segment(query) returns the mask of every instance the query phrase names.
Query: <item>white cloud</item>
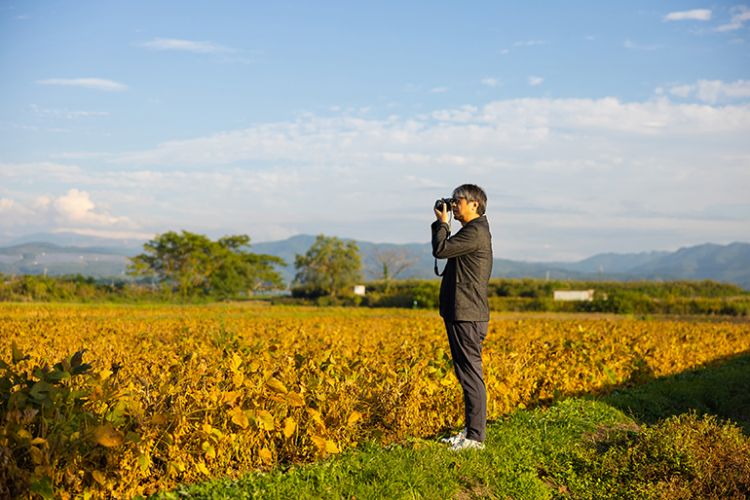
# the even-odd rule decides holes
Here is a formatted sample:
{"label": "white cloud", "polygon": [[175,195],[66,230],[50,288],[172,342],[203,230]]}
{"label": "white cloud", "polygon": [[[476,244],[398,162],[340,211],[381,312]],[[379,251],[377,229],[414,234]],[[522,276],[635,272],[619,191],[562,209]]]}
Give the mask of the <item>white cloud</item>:
{"label": "white cloud", "polygon": [[531,86],[538,86],[542,84],[544,80],[544,78],[537,76],[529,76],[528,79],[528,84]]}
{"label": "white cloud", "polygon": [[34,163],[0,163],[0,179],[6,179],[6,181],[19,180],[32,178],[43,179],[66,183],[84,176],[83,170],[77,166],[54,162],[36,162]]}
{"label": "white cloud", "polygon": [[64,160],[80,160],[103,159],[111,158],[113,156],[111,153],[101,152],[95,152],[81,151],[79,152],[71,152],[55,153],[50,155],[51,159]]}
{"label": "white cloud", "polygon": [[637,43],[627,38],[623,43],[623,47],[627,49],[633,50],[637,50],[650,51],[661,49],[661,45],[655,44],[645,44]]}
{"label": "white cloud", "polygon": [[36,132],[40,130],[39,127],[31,125],[12,123],[11,126],[14,129]]}
{"label": "white cloud", "polygon": [[46,210],[52,205],[53,201],[52,197],[45,195],[41,195],[33,199],[30,204],[30,207],[36,211],[42,210]]}
{"label": "white cloud", "polygon": [[430,90],[431,93],[444,93],[448,92],[449,89],[446,87],[435,87]]}
{"label": "white cloud", "polygon": [[164,38],[156,38],[147,42],[138,43],[136,45],[147,49],[161,51],[171,51],[188,52],[196,54],[207,55],[215,57],[218,61],[226,63],[232,63],[251,64],[257,61],[262,55],[262,51],[250,51],[249,55],[240,50],[222,45],[209,41],[198,41],[182,39]]}
{"label": "white cloud", "polygon": [[[451,107],[416,116],[362,117],[328,110],[325,116],[307,114],[292,120],[163,143],[153,148],[104,158],[91,168],[62,163],[0,164],[0,198],[14,201],[0,204],[15,215],[0,214],[0,226],[30,228],[40,220],[54,228],[77,228],[88,231],[161,231],[182,228],[199,232],[248,233],[256,242],[300,233],[324,233],[375,241],[426,241],[433,200],[467,180],[484,186],[490,195],[489,216],[498,239],[498,255],[515,258],[585,257],[598,251],[654,249],[662,246],[742,239],[750,222],[743,211],[711,210],[714,206],[745,206],[750,182],[750,104],[714,105],[670,100],[668,87],[661,97],[644,101],[624,101],[614,98],[590,99],[519,99],[490,101],[481,106]],[[31,183],[31,178],[78,188],[63,195],[49,196],[49,184]],[[382,223],[362,224],[376,213]],[[545,251],[540,244],[551,242],[554,247]]]}
{"label": "white cloud", "polygon": [[86,218],[92,211],[95,206],[86,192],[81,192],[76,189],[71,189],[67,194],[57,199],[54,203],[55,208],[62,214],[75,221]]}
{"label": "white cloud", "polygon": [[63,86],[69,86],[85,88],[111,92],[124,91],[128,89],[127,85],[112,80],[97,78],[76,78],[72,79],[52,78],[53,79],[38,80],[35,82],[42,85]]}
{"label": "white cloud", "polygon": [[18,208],[18,204],[14,200],[6,198],[0,198],[0,213],[5,217],[13,216],[12,215]]}
{"label": "white cloud", "polygon": [[494,88],[500,85],[500,81],[496,78],[492,77],[486,77],[481,80],[482,85]]}
{"label": "white cloud", "polygon": [[[109,230],[130,229],[138,226],[128,217],[111,215],[108,210],[95,204],[88,192],[72,188],[63,195],[55,197],[44,194],[29,197],[27,193],[16,193],[16,196],[0,198],[0,227],[18,226],[28,228],[43,228],[47,230],[64,225],[80,229],[105,227]],[[33,174],[33,170],[28,170],[28,165],[26,172]]]}
{"label": "white cloud", "polygon": [[125,223],[130,223],[126,217],[115,217],[96,207],[88,192],[71,189],[64,195],[52,201],[52,205],[61,219],[65,221],[87,225],[103,226],[107,226]]}
{"label": "white cloud", "polygon": [[23,226],[26,222],[35,218],[37,216],[33,206],[27,206],[13,199],[4,197],[0,197],[0,228],[15,226]]}
{"label": "white cloud", "polygon": [[553,134],[559,136],[565,130],[583,135],[596,134],[623,133],[638,136],[650,135],[667,137],[711,135],[747,130],[750,125],[750,107],[746,105],[718,107],[690,104],[675,104],[666,99],[627,103],[614,98],[597,99],[520,99],[491,102],[480,108],[468,106],[435,111],[422,119],[393,117],[383,120],[368,119],[347,116],[323,117],[308,115],[293,122],[266,124],[246,129],[224,132],[198,138],[164,142],[154,149],[123,154],[112,161],[116,163],[133,165],[227,165],[250,161],[269,165],[291,161],[306,164],[328,164],[333,160],[350,165],[365,162],[375,153],[399,152],[441,154],[447,152],[472,155],[476,148],[500,155],[508,149],[524,149],[540,147]]}
{"label": "white cloud", "polygon": [[672,12],[668,13],[664,18],[665,21],[680,21],[687,20],[710,21],[712,13],[710,9],[692,9],[694,10]]}
{"label": "white cloud", "polygon": [[64,109],[46,108],[33,104],[29,106],[33,113],[39,116],[46,117],[58,117],[68,119],[72,119],[109,116],[110,112],[94,111],[72,110]]}
{"label": "white cloud", "polygon": [[201,54],[220,54],[237,52],[235,50],[209,41],[194,41],[181,39],[155,38],[153,40],[139,44],[140,46],[154,50],[171,51],[183,51]]}
{"label": "white cloud", "polygon": [[713,103],[722,100],[750,97],[750,80],[740,80],[735,82],[727,83],[716,80],[700,80],[697,86],[697,97],[703,101]]}
{"label": "white cloud", "polygon": [[534,40],[527,40],[517,41],[513,43],[514,48],[515,47],[530,47],[544,45],[546,44],[546,41],[537,39],[532,39]]}
{"label": "white cloud", "polygon": [[474,106],[462,106],[464,107],[444,110],[440,110],[433,112],[430,116],[436,120],[448,122],[470,122],[474,121],[478,108]]}
{"label": "white cloud", "polygon": [[681,85],[675,86],[669,89],[670,93],[679,97],[686,98],[690,96],[693,91],[694,87],[690,85]]}
{"label": "white cloud", "polygon": [[740,80],[733,82],[725,82],[717,80],[700,80],[696,84],[686,85],[679,85],[671,87],[668,91],[673,95],[684,98],[694,97],[699,100],[711,104],[746,98],[750,97],[750,80]]}
{"label": "white cloud", "polygon": [[740,5],[732,9],[732,16],[730,22],[717,27],[716,31],[722,32],[733,31],[743,28],[746,22],[750,20],[750,8],[744,5]]}

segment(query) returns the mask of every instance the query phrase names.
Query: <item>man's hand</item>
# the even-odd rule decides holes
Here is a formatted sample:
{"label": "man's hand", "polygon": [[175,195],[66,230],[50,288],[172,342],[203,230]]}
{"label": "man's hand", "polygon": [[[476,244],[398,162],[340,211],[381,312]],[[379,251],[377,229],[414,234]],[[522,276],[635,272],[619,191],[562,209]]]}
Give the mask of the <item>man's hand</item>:
{"label": "man's hand", "polygon": [[434,209],[434,210],[437,220],[447,224],[449,224],[449,220],[450,214],[448,210],[448,205],[444,202],[442,206],[443,210],[441,211]]}

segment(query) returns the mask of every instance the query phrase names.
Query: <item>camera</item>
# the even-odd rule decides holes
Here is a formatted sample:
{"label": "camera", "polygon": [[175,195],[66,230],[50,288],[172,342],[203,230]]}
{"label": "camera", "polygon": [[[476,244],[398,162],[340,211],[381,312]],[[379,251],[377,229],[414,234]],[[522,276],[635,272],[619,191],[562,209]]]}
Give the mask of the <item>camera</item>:
{"label": "camera", "polygon": [[444,205],[446,211],[450,211],[451,207],[455,200],[452,198],[441,198],[436,201],[434,206],[435,210],[442,212],[444,209]]}

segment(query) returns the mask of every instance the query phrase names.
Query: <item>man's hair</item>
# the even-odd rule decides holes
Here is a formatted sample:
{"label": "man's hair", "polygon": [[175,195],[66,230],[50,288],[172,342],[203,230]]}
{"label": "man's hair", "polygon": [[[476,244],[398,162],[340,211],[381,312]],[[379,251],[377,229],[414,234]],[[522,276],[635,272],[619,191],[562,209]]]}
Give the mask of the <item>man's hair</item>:
{"label": "man's hair", "polygon": [[487,199],[485,191],[479,186],[472,184],[464,184],[454,189],[452,196],[454,198],[465,198],[469,202],[473,201],[478,203],[477,213],[481,216],[485,214]]}

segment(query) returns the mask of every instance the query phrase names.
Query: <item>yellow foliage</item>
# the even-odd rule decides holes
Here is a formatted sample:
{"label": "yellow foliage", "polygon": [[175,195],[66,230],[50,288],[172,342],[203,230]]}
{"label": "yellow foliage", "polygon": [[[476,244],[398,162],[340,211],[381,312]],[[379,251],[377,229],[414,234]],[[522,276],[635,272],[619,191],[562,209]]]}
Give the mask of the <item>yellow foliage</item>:
{"label": "yellow foliage", "polygon": [[353,411],[349,416],[347,420],[347,425],[351,427],[355,425],[362,417],[361,413],[357,411]]}
{"label": "yellow foliage", "polygon": [[240,428],[245,429],[249,426],[249,420],[245,412],[241,408],[237,407],[228,412],[231,417],[231,421],[235,424],[239,426]]}
{"label": "yellow foliage", "polygon": [[279,393],[286,394],[288,391],[286,387],[282,382],[275,378],[271,377],[266,381],[266,385],[273,390]]}
{"label": "yellow foliage", "polygon": [[106,478],[105,474],[98,470],[95,470],[91,472],[92,476],[96,482],[102,485],[106,485]]}
{"label": "yellow foliage", "polygon": [[29,450],[32,460],[35,465],[40,465],[44,462],[44,457],[40,449],[34,446],[30,446]]}
{"label": "yellow foliage", "polygon": [[222,393],[221,398],[221,402],[229,405],[233,406],[238,398],[243,394],[239,391],[228,391]]}
{"label": "yellow foliage", "polygon": [[318,451],[321,456],[324,456],[328,454],[335,454],[340,452],[339,448],[335,442],[324,437],[319,435],[312,435],[311,438]]}
{"label": "yellow foliage", "polygon": [[286,400],[289,405],[295,407],[301,407],[305,405],[304,400],[301,395],[291,392],[286,395]]}
{"label": "yellow foliage", "polygon": [[283,434],[285,438],[290,438],[294,433],[297,427],[296,421],[292,417],[288,417],[284,419]]}
{"label": "yellow foliage", "polygon": [[205,463],[203,462],[200,462],[196,463],[196,468],[200,473],[205,475],[206,476],[210,476],[210,472]]}
{"label": "yellow foliage", "polygon": [[106,423],[95,428],[93,432],[94,441],[100,445],[109,448],[113,448],[123,444],[123,434],[114,428],[111,423]]}
{"label": "yellow foliage", "polygon": [[237,353],[233,353],[232,356],[229,367],[232,371],[237,371],[242,364],[242,358]]}
{"label": "yellow foliage", "polygon": [[259,452],[259,456],[262,461],[266,463],[270,463],[273,459],[273,455],[269,449],[264,447]]}
{"label": "yellow foliage", "polygon": [[335,441],[331,440],[326,440],[325,447],[325,452],[335,454],[340,452],[339,448]]}
{"label": "yellow foliage", "polygon": [[[14,439],[28,443],[32,464],[50,475],[60,496],[133,497],[170,489],[181,483],[303,462],[338,453],[362,441],[398,442],[409,436],[424,437],[463,424],[462,396],[453,372],[443,323],[434,311],[296,308],[225,304],[190,306],[67,305],[55,304],[0,304],[0,359],[10,361],[12,347],[31,356],[25,367],[66,356],[73,346],[87,349],[87,361],[93,364],[92,396],[85,404],[103,425],[79,429],[81,437],[90,435],[102,457],[95,470],[80,472],[73,456],[50,456],[49,436],[24,423],[13,430]],[[645,321],[623,317],[606,318],[493,315],[483,353],[489,419],[564,395],[602,392],[617,386],[673,374],[750,349],[750,325],[740,322],[659,320]],[[17,422],[32,422],[34,414],[13,416]]]}
{"label": "yellow foliage", "polygon": [[268,431],[273,431],[275,428],[275,421],[273,415],[269,412],[265,410],[261,410],[257,415],[256,420],[260,429]]}

